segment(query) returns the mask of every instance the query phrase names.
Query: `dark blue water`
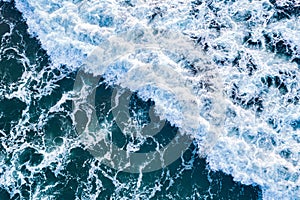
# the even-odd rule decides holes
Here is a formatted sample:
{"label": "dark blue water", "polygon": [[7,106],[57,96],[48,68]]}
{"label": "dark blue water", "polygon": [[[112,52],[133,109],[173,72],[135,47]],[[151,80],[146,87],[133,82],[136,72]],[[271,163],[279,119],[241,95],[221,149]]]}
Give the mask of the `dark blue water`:
{"label": "dark blue water", "polygon": [[[148,199],[147,192],[154,191],[153,199],[259,199],[261,192],[258,186],[247,186],[233,181],[232,177],[221,172],[212,172],[207,168],[205,159],[198,158],[197,147],[193,143],[183,156],[166,168],[153,172],[143,174],[141,187],[147,190],[141,190],[134,188],[139,176],[138,174],[119,172],[102,165],[86,150],[81,145],[68,148],[61,148],[61,159],[55,160],[48,157],[50,152],[61,147],[66,140],[71,140],[77,137],[72,120],[69,115],[72,106],[70,101],[66,101],[62,106],[65,110],[58,112],[49,112],[49,109],[59,101],[64,93],[72,89],[76,72],[71,70],[67,66],[57,69],[52,67],[48,56],[42,48],[38,39],[28,34],[26,22],[19,11],[14,7],[14,3],[8,3],[0,2],[0,36],[1,40],[0,59],[0,142],[0,154],[1,160],[0,169],[0,199],[56,199],[60,200],[87,199],[92,196],[96,199],[120,199],[124,197],[131,199],[137,198],[139,192],[139,199]],[[110,105],[105,98],[110,96],[111,88],[102,83],[99,87],[97,97],[105,104],[103,109],[98,111],[98,116],[105,116]],[[150,102],[144,102],[136,97],[132,99],[134,109],[147,111]],[[122,134],[115,133],[114,142],[122,144],[127,141]],[[56,85],[49,93],[43,90],[50,83]],[[162,131],[169,132],[177,128],[168,124]],[[18,94],[17,90],[27,92],[24,96]],[[185,168],[183,163],[189,163],[190,168]],[[128,189],[117,184],[128,184]],[[163,142],[163,132],[158,136]],[[153,189],[159,185],[160,190]],[[147,148],[152,148],[150,142]],[[137,102],[140,106],[134,106]],[[115,177],[113,181],[110,177]]]}
{"label": "dark blue water", "polygon": [[[17,1],[0,2],[0,199],[55,199],[59,200],[96,199],[249,199],[299,199],[300,123],[299,113],[300,87],[299,29],[300,4],[295,1],[188,1],[166,5],[162,2],[152,3],[133,1],[103,1],[41,2]],[[191,121],[197,123],[199,113],[213,128],[207,132],[201,129],[191,131],[194,139],[181,155],[164,167],[148,172],[125,171],[120,168],[126,158],[119,159],[113,150],[108,151],[118,166],[105,165],[104,156],[96,157],[105,147],[100,145],[98,150],[89,146],[104,135],[105,141],[123,152],[131,152],[133,147],[139,147],[133,152],[139,155],[158,151],[176,139],[180,130],[188,130]],[[165,33],[179,31],[193,41],[192,46],[205,56],[195,58],[189,46],[179,46],[177,41],[161,54],[152,49],[137,48],[126,58],[114,58],[116,62],[104,63],[104,70],[97,76],[102,66],[88,66],[87,71],[93,76],[81,80],[84,84],[78,86],[84,59],[91,61],[93,57],[86,54],[96,46],[107,50],[97,55],[99,59],[103,55],[122,55],[122,42],[116,43],[120,48],[114,49],[114,44],[107,43],[106,37],[120,35],[129,41],[137,43],[146,41],[148,32],[158,39],[160,26],[166,28]],[[153,124],[152,106],[167,109],[162,112],[168,118],[154,136],[140,136],[135,134],[132,124],[137,128]],[[129,114],[113,111],[122,107],[122,102],[113,107],[113,103],[122,99],[114,93],[124,86],[123,90],[131,93],[124,101]],[[87,126],[89,113],[95,113],[97,128]],[[208,138],[201,136],[217,130],[218,135],[209,143]],[[156,89],[151,85],[141,89],[136,86],[148,81],[158,85]],[[175,65],[170,68],[159,66],[164,58]],[[94,90],[95,105],[84,102]],[[176,98],[194,100],[183,105],[177,104]],[[148,69],[158,69],[149,81],[147,74]],[[215,117],[213,111],[226,111],[221,118]],[[194,120],[187,120],[187,110],[195,114]],[[204,105],[193,109],[195,98]],[[99,130],[87,140],[82,133],[92,133]],[[176,125],[176,119],[183,119],[187,124]],[[90,85],[98,78],[95,88],[83,88]],[[192,86],[193,95],[188,96],[189,82]],[[154,65],[148,68],[142,68],[144,63]],[[200,149],[208,143],[212,149]],[[133,67],[135,63],[139,63],[140,71]],[[147,21],[144,29],[137,26]],[[221,97],[216,95],[219,84]],[[183,93],[176,96],[178,87]],[[105,61],[112,58],[104,57]],[[167,93],[174,90],[174,94]],[[78,120],[77,115],[83,117]]]}

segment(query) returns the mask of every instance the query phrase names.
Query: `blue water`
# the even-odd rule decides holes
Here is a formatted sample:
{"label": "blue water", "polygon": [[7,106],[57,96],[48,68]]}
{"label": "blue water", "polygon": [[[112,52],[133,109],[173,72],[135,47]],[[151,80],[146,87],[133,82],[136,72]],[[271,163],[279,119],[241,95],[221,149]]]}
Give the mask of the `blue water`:
{"label": "blue water", "polygon": [[201,199],[299,199],[300,119],[300,59],[299,55],[300,15],[300,4],[296,1],[179,1],[109,1],[105,0],[75,1],[46,1],[17,0],[0,2],[0,151],[0,199]]}

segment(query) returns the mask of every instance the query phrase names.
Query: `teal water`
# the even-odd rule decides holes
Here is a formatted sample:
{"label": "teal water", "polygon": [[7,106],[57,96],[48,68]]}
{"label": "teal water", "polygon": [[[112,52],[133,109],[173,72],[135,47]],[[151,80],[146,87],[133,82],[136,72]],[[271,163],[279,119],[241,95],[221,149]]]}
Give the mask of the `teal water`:
{"label": "teal water", "polygon": [[[92,199],[119,199],[123,198],[134,199],[230,199],[243,199],[248,200],[261,198],[261,191],[259,187],[253,185],[247,186],[233,180],[232,176],[219,172],[210,171],[204,158],[199,158],[196,145],[192,144],[182,157],[167,167],[157,171],[143,174],[141,184],[138,188],[140,174],[118,172],[98,162],[82,145],[75,142],[77,135],[70,113],[72,109],[72,103],[69,99],[62,103],[61,110],[50,110],[54,105],[58,103],[64,93],[72,90],[76,73],[66,65],[56,69],[52,66],[49,58],[37,38],[30,36],[27,32],[28,27],[20,12],[14,7],[14,3],[0,2],[0,78],[0,189],[0,199],[55,199],[59,200]],[[109,109],[109,99],[112,88],[103,83],[98,86],[97,98],[104,102],[104,109],[98,109],[99,120],[105,118]],[[132,98],[132,108],[145,112],[153,102],[144,102],[137,98]],[[168,133],[177,128],[167,124],[158,140],[170,140]],[[120,133],[115,132],[113,141],[121,146],[126,142],[126,137]],[[51,153],[59,154],[58,158],[53,158]],[[149,141],[149,149],[154,144]],[[169,137],[162,138],[164,134]]]}

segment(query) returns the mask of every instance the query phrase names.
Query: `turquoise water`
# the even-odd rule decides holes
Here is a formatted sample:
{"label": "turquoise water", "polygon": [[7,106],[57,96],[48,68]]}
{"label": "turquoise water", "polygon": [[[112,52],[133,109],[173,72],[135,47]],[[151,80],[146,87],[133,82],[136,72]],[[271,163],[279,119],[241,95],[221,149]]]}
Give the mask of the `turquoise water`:
{"label": "turquoise water", "polygon": [[[68,113],[71,109],[71,101],[63,104],[64,111],[49,113],[49,109],[58,102],[64,92],[72,90],[76,72],[62,66],[59,70],[50,67],[49,57],[42,48],[38,40],[27,33],[27,25],[20,12],[16,10],[13,3],[6,3],[0,2],[1,12],[0,16],[1,54],[0,72],[1,78],[0,119],[1,141],[1,165],[0,178],[1,182],[0,199],[62,199],[66,200],[79,199],[85,199],[92,195],[98,199],[103,199],[127,197],[133,199],[137,194],[142,199],[148,199],[148,192],[156,191],[151,199],[258,199],[261,190],[256,186],[246,186],[232,180],[232,177],[221,172],[212,172],[207,168],[205,159],[200,159],[196,152],[197,147],[193,144],[183,156],[183,160],[179,159],[166,168],[158,171],[143,174],[141,189],[134,187],[140,175],[127,173],[117,172],[101,165],[87,150],[79,146],[62,149],[60,161],[46,157],[48,153],[61,146],[64,141],[73,139],[77,136]],[[20,89],[26,91],[26,100],[14,96],[14,92]],[[111,88],[99,87],[99,98],[105,101],[104,96]],[[55,84],[55,88],[49,93],[42,91],[49,81]],[[140,100],[140,109],[147,109],[147,105]],[[161,131],[167,132],[175,128],[170,125]],[[128,188],[117,185],[119,184],[129,184]],[[159,184],[161,189],[154,190]],[[44,122],[42,126],[37,125],[42,121]],[[184,163],[191,167],[185,168]],[[101,181],[101,188],[97,185]],[[108,178],[113,176],[115,180]],[[100,116],[106,113],[99,113]]]}
{"label": "turquoise water", "polygon": [[[0,2],[0,200],[13,199],[56,199],[60,200],[91,199],[283,199],[299,199],[300,141],[300,66],[299,36],[300,32],[300,5],[295,1],[226,1],[175,1],[145,2],[136,0],[116,1],[101,0],[77,1],[72,0],[56,1],[15,0]],[[138,162],[121,154],[128,155],[153,155],[145,153],[160,152],[154,160],[162,162],[158,170],[151,170],[151,156],[141,159],[143,166],[134,166]],[[160,151],[174,141],[175,145],[170,154]],[[176,153],[186,145],[183,155]],[[153,129],[142,129],[154,124]],[[149,164],[151,171],[144,171]],[[113,146],[121,151],[114,151]]]}

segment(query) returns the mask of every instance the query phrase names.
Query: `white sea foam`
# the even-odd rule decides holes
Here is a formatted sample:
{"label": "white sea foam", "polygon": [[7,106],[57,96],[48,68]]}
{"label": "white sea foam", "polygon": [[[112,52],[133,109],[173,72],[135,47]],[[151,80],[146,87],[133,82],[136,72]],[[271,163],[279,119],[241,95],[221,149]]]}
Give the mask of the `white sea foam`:
{"label": "white sea foam", "polygon": [[[205,44],[209,47],[207,53],[209,59],[198,62],[207,64],[224,62],[220,67],[210,66],[213,72],[219,75],[220,82],[226,109],[232,110],[225,115],[224,129],[211,149],[206,156],[210,167],[215,170],[221,170],[233,176],[235,180],[248,184],[259,184],[263,190],[264,199],[297,199],[300,195],[299,164],[300,138],[299,120],[300,106],[287,100],[300,96],[300,75],[299,68],[296,63],[291,63],[289,58],[280,58],[267,50],[264,35],[277,33],[278,37],[274,41],[284,40],[291,45],[293,56],[299,55],[299,18],[293,17],[274,22],[273,15],[276,9],[267,1],[250,1],[224,2],[212,1],[197,5],[187,1],[131,1],[132,6],[122,1],[56,1],[16,0],[16,6],[22,12],[28,23],[30,33],[38,36],[43,46],[47,51],[55,65],[64,64],[77,68],[81,66],[85,58],[99,46],[106,45],[113,36],[121,36],[132,30],[172,30],[187,36],[196,36],[199,40],[200,46]],[[205,114],[194,116],[196,111],[200,114],[205,95],[212,98],[214,93],[203,90],[197,85],[203,76],[193,76],[183,69],[183,63],[179,62],[181,54],[187,56],[186,60],[193,62],[195,58],[194,52],[189,56],[191,47],[187,46],[180,52],[166,52],[162,55],[156,55],[165,62],[173,62],[172,66],[176,68],[159,67],[155,70],[152,65],[148,74],[146,67],[141,68],[136,67],[138,62],[127,58],[126,62],[133,63],[130,68],[125,70],[119,65],[107,69],[91,68],[96,73],[104,73],[108,81],[115,81],[133,90],[138,90],[141,97],[154,99],[158,105],[158,112],[172,122],[188,131],[189,123],[191,117],[200,117],[211,123]],[[279,89],[274,86],[268,88],[260,79],[269,76],[277,76],[286,86],[288,93],[281,93]],[[257,105],[247,108],[231,102],[244,100],[244,104],[256,98],[260,99],[263,110],[259,112],[255,112]],[[193,135],[202,146],[208,132],[198,132],[194,130]],[[172,87],[185,90],[186,94],[181,96],[175,88],[175,95],[173,100],[168,93]],[[229,99],[234,85],[238,85],[237,97],[243,100]],[[263,45],[247,45],[243,39],[250,34],[253,42],[259,42]],[[156,83],[155,87],[138,87],[152,80]],[[256,68],[249,76],[249,60],[255,64]],[[239,66],[231,66],[238,54],[240,54]],[[194,100],[198,103],[195,110],[191,111]],[[178,106],[180,101],[185,103],[185,108]],[[143,75],[143,80],[136,76],[137,72]],[[158,77],[156,73],[164,72],[168,73]],[[220,29],[210,27],[220,25]],[[200,65],[199,70],[206,68]],[[274,125],[269,125],[270,119]],[[189,14],[197,11],[195,15]]]}

